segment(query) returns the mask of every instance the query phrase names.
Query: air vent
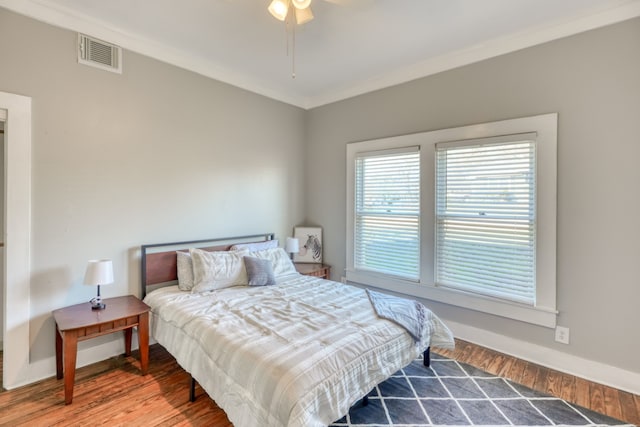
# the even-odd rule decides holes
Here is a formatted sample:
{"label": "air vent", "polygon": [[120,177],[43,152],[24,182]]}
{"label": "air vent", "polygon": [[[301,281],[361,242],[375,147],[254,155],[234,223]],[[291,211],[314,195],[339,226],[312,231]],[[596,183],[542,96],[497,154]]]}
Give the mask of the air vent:
{"label": "air vent", "polygon": [[83,64],[118,73],[122,73],[122,55],[120,47],[79,33],[78,38],[79,47],[78,52],[78,62]]}

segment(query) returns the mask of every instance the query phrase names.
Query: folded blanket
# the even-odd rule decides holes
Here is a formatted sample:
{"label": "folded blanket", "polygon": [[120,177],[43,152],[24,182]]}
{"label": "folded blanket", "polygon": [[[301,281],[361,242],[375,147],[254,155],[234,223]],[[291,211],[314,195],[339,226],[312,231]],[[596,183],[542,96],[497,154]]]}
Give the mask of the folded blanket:
{"label": "folded blanket", "polygon": [[393,321],[407,330],[415,342],[419,342],[427,325],[427,320],[429,311],[424,305],[419,302],[374,291],[367,289],[366,291],[374,309],[379,317]]}

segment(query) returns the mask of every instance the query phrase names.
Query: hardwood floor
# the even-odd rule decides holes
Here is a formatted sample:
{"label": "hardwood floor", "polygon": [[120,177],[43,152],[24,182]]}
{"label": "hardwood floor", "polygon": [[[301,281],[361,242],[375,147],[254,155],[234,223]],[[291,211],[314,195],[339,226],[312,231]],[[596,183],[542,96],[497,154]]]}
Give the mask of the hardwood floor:
{"label": "hardwood floor", "polygon": [[[0,392],[0,425],[60,426],[75,425],[118,425],[171,426],[178,425],[227,427],[231,425],[223,411],[198,387],[196,391],[198,398],[191,404],[188,399],[188,375],[159,344],[150,346],[150,363],[148,376],[140,376],[136,351],[132,357],[115,357],[77,370],[73,404],[64,406],[63,380],[51,378],[14,390]],[[632,424],[640,425],[640,396],[621,391],[545,368],[466,342],[458,340],[455,351],[433,349],[438,353],[472,365],[543,392],[549,393],[569,401]]]}
{"label": "hardwood floor", "polygon": [[438,353],[479,368],[485,371],[508,379],[531,388],[563,399],[567,401],[592,410],[635,425],[640,425],[640,396],[589,381],[531,363],[464,341],[456,340],[456,350],[452,351],[437,349]]}

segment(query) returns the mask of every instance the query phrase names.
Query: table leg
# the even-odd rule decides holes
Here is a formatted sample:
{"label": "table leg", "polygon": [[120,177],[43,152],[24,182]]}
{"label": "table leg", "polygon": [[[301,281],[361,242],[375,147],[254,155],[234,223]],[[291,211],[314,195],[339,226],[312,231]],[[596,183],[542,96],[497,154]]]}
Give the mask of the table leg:
{"label": "table leg", "polygon": [[133,327],[128,327],[128,328],[124,330],[125,338],[125,355],[130,357],[131,353],[132,333]]}
{"label": "table leg", "polygon": [[148,311],[139,315],[138,333],[139,347],[142,374],[145,375],[147,374],[149,361],[149,316]]}
{"label": "table leg", "polygon": [[77,350],[77,341],[78,343],[77,331],[66,331],[63,342],[64,346],[63,352],[64,362],[64,377],[65,399],[65,404],[69,404],[72,403],[76,364]]}
{"label": "table leg", "polygon": [[56,323],[55,331],[56,337],[55,335],[56,355],[56,375],[57,379],[63,379],[63,339],[59,330]]}

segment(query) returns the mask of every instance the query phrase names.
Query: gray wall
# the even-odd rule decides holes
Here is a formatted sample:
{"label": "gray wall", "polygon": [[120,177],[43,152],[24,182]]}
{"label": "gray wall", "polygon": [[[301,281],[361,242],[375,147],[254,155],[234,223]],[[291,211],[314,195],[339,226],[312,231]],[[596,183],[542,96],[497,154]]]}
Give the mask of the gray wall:
{"label": "gray wall", "polygon": [[[32,265],[30,341],[32,362],[54,356],[52,309],[89,300],[96,290],[81,284],[87,259],[98,257],[113,258],[117,283],[102,289],[105,297],[138,292],[139,272],[137,248],[143,243],[270,231],[286,237],[292,226],[303,222],[324,226],[325,260],[333,266],[333,279],[340,279],[345,262],[345,143],[355,141],[552,112],[559,112],[558,219],[558,290],[559,324],[571,327],[571,346],[555,344],[551,330],[433,302],[429,305],[446,320],[474,326],[636,372],[640,343],[636,326],[640,321],[640,223],[637,219],[640,208],[640,169],[636,164],[640,156],[640,19],[631,21],[517,52],[306,112],[125,50],[122,76],[79,65],[76,61],[76,35],[0,9],[0,91],[33,97]],[[85,347],[99,344],[99,339],[80,343]]]}
{"label": "gray wall", "polygon": [[631,371],[639,373],[640,335],[637,326],[640,322],[640,220],[639,162],[640,156],[640,18],[520,51],[311,110],[308,115],[307,222],[324,226],[325,260],[333,266],[332,277],[339,280],[345,266],[345,191],[345,143],[553,112],[559,112],[558,157],[557,281],[558,323],[571,329],[571,345],[555,344],[552,330],[448,305],[429,302],[429,306],[445,319],[476,327]]}
{"label": "gray wall", "polygon": [[[54,356],[52,309],[90,300],[97,290],[82,284],[86,261],[93,258],[113,258],[116,284],[101,288],[104,297],[139,293],[139,248],[140,244],[275,231],[280,238],[290,235],[293,226],[304,218],[304,111],[125,50],[122,76],[76,63],[76,33],[63,30],[0,9],[0,91],[30,96],[33,104],[31,306],[23,308],[30,311],[31,362]],[[113,335],[81,343],[81,349],[121,337]]]}

